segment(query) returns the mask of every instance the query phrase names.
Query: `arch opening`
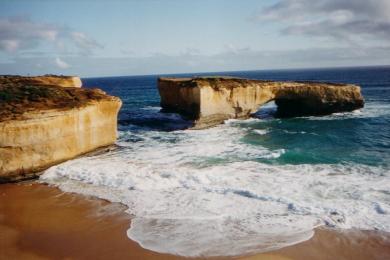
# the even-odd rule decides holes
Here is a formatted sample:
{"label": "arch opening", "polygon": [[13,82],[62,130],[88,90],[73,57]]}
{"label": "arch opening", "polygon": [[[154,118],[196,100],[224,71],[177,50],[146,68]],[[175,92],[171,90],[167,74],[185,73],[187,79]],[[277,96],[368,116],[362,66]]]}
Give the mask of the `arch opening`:
{"label": "arch opening", "polygon": [[[162,108],[172,108],[177,112],[183,115],[193,114],[194,129],[200,129],[223,123],[227,119],[243,119],[251,116],[280,117],[312,116],[323,115],[339,112],[347,112],[364,107],[364,100],[360,92],[360,87],[349,84],[340,84],[317,82],[279,82],[218,77],[199,78],[160,78],[158,84]],[[196,104],[198,109],[194,109],[190,104]]]}

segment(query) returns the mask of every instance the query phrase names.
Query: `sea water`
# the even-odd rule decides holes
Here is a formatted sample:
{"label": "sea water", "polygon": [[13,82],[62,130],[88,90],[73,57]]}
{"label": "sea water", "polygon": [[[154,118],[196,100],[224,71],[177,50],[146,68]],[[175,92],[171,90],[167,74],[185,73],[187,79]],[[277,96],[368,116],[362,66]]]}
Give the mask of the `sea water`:
{"label": "sea water", "polygon": [[263,71],[212,73],[201,75],[227,75],[254,79],[323,81],[359,84],[366,101],[364,109],[346,113],[339,113],[321,117],[307,117],[280,119],[274,117],[275,105],[271,103],[261,108],[254,118],[246,120],[228,120],[222,125],[203,130],[186,130],[189,123],[173,113],[161,113],[156,82],[158,76],[147,76],[92,78],[82,79],[85,87],[100,87],[110,94],[121,97],[123,104],[119,117],[119,136],[116,149],[104,154],[79,158],[48,169],[40,180],[59,186],[63,190],[96,196],[125,204],[133,217],[127,235],[145,248],[159,252],[190,256],[219,256],[236,255],[268,251],[307,240],[313,235],[313,229],[319,226],[344,229],[354,228],[366,230],[378,230],[390,232],[390,67]]}

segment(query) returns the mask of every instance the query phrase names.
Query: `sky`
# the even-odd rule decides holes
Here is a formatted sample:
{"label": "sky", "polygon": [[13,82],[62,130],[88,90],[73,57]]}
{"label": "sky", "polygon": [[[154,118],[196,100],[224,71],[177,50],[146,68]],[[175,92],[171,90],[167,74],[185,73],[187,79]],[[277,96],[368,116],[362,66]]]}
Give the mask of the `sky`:
{"label": "sky", "polygon": [[14,74],[29,75],[52,74],[77,75],[85,77],[226,71],[353,66],[390,65],[390,0],[190,0],[0,0],[0,74]]}

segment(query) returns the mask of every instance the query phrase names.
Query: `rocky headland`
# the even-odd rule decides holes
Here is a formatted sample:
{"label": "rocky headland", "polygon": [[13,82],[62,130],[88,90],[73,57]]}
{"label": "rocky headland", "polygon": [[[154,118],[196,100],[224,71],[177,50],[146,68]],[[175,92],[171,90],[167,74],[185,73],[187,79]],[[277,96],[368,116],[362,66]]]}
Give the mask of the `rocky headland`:
{"label": "rocky headland", "polygon": [[108,95],[100,89],[87,89],[81,88],[81,80],[77,77],[55,76],[50,75],[37,77],[0,76],[0,182],[16,181],[37,176],[39,172],[51,166],[101,147],[109,145],[115,142],[117,135],[117,115],[122,103],[119,98]]}
{"label": "rocky headland", "polygon": [[0,82],[3,83],[10,82],[14,84],[19,83],[17,84],[34,85],[57,86],[62,87],[72,87],[81,88],[82,86],[82,82],[80,78],[75,76],[65,76],[53,75],[47,74],[49,75],[39,76],[26,76],[22,77],[20,76],[6,75],[0,76]]}
{"label": "rocky headland", "polygon": [[193,129],[201,129],[219,124],[228,119],[236,118],[244,119],[249,117],[254,113],[258,111],[261,106],[271,101],[275,101],[277,108],[277,117],[287,117],[317,115],[324,115],[339,112],[351,111],[364,107],[364,100],[359,86],[350,84],[342,84],[315,82],[280,82],[224,77],[198,77],[196,78],[159,78],[158,85],[163,111],[177,112],[194,122]]}

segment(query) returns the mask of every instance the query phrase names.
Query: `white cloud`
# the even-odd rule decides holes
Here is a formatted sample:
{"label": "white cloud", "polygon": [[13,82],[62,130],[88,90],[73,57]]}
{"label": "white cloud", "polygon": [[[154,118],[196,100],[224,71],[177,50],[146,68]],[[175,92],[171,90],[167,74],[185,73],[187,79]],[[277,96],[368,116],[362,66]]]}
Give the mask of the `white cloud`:
{"label": "white cloud", "polygon": [[13,53],[17,51],[19,49],[20,45],[20,41],[18,40],[14,40],[8,39],[10,40],[4,39],[6,40],[0,40],[0,49],[2,49],[8,52]]}
{"label": "white cloud", "polygon": [[320,37],[327,37],[337,41],[346,40],[350,42],[366,43],[381,40],[386,42],[390,41],[390,0],[288,0],[279,0],[278,2],[265,8],[257,15],[257,19],[264,21],[270,21],[282,25],[281,33]]}
{"label": "white cloud", "polygon": [[[58,59],[60,65],[63,62],[69,66],[66,70],[66,74],[85,76],[98,76],[137,75],[171,73],[245,70],[268,69],[293,68],[331,67],[338,66],[355,66],[378,65],[390,64],[390,47],[367,47],[354,46],[356,47],[334,48],[319,48],[284,50],[285,51],[245,50],[233,52],[227,50],[218,54],[212,55],[194,55],[190,54],[170,55],[159,55],[144,57],[135,57],[107,58],[91,56],[85,57],[67,57],[66,60]],[[0,71],[5,74],[29,74],[33,75],[50,74],[60,74],[64,72],[64,69],[57,65],[56,59],[44,57],[38,57],[22,57],[13,59],[11,62],[0,62]]]}
{"label": "white cloud", "polygon": [[79,48],[89,51],[95,48],[102,48],[102,46],[93,39],[89,38],[88,36],[81,32],[73,31],[75,32],[71,32],[70,35],[71,38]]}
{"label": "white cloud", "polygon": [[56,64],[58,68],[65,69],[71,68],[70,67],[70,65],[58,57],[55,60],[55,64]]}
{"label": "white cloud", "polygon": [[33,49],[42,44],[47,43],[51,44],[56,47],[61,51],[67,46],[70,47],[74,47],[79,50],[80,53],[85,54],[90,54],[97,48],[102,48],[102,46],[93,39],[81,32],[75,31],[63,26],[61,26],[33,21],[25,17],[0,17],[0,50],[9,53],[15,53],[21,50],[26,50]]}
{"label": "white cloud", "polygon": [[225,44],[225,48],[228,53],[234,53],[232,54],[239,53],[249,52],[252,50],[248,47],[238,47],[233,44],[229,43],[230,44]]}

